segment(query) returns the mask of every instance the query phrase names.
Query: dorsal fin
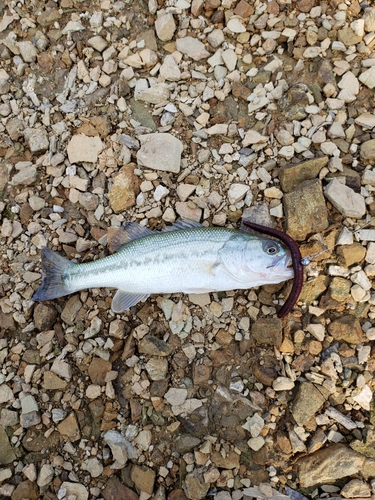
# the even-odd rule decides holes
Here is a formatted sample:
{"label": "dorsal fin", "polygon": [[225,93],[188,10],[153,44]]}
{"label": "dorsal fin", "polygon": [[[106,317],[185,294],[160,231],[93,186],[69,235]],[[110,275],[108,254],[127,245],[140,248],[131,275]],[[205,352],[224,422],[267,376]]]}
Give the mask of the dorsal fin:
{"label": "dorsal fin", "polygon": [[125,222],[118,230],[110,240],[110,247],[112,251],[118,251],[124,246],[131,241],[155,234],[154,232],[147,228],[135,222]]}
{"label": "dorsal fin", "polygon": [[189,219],[183,219],[174,223],[170,226],[168,226],[162,231],[176,231],[194,228],[203,227],[199,222]]}

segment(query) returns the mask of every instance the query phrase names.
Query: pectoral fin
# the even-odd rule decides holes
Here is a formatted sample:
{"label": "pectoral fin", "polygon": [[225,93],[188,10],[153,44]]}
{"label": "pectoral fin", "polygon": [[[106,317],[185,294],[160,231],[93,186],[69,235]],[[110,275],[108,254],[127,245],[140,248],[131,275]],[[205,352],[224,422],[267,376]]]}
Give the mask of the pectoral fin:
{"label": "pectoral fin", "polygon": [[142,300],[148,298],[150,294],[134,294],[121,290],[117,290],[112,302],[112,311],[116,313],[120,313],[126,310],[135,305]]}

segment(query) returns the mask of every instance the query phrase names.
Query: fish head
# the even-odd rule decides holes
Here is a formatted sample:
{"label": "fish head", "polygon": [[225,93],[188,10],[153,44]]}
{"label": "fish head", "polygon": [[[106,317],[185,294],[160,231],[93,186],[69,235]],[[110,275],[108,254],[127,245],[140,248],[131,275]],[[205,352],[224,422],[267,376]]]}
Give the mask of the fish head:
{"label": "fish head", "polygon": [[252,238],[247,243],[242,253],[242,264],[245,274],[259,277],[259,281],[263,284],[270,284],[279,283],[287,280],[293,277],[293,270],[291,266],[291,255],[288,249],[281,243],[275,240],[268,238]]}

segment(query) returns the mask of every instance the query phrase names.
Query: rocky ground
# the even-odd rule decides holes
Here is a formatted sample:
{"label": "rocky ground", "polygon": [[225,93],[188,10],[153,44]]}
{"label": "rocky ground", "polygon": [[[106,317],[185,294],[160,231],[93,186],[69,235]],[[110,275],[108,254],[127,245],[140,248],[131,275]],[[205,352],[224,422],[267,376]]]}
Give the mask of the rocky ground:
{"label": "rocky ground", "polygon": [[[172,500],[214,498],[220,500],[334,498],[367,498],[375,494],[375,414],[373,400],[375,361],[375,286],[375,200],[375,111],[375,9],[362,1],[258,0],[78,1],[0,0],[0,201],[1,223],[0,328],[0,498]],[[40,250],[45,245],[80,263],[108,255],[113,237],[124,219],[158,230],[184,216],[207,225],[239,227],[242,216],[284,229],[299,242],[303,256],[310,256],[303,293],[292,313],[281,322],[274,313],[290,291],[291,283],[245,291],[200,295],[153,296],[119,316],[110,311],[113,290],[91,290],[37,305],[31,299],[40,282]]]}

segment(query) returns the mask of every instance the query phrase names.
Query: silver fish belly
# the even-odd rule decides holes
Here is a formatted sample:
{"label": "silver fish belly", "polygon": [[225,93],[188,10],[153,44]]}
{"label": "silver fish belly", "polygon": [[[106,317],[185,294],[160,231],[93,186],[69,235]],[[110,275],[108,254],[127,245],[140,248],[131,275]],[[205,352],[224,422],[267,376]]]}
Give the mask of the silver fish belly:
{"label": "silver fish belly", "polygon": [[113,287],[118,289],[112,303],[112,311],[122,312],[152,294],[175,293],[200,293],[238,289],[245,289],[268,283],[278,283],[293,277],[293,270],[288,266],[290,259],[289,253],[279,242],[239,231],[220,227],[205,227],[185,221],[176,225],[171,231],[153,232],[135,223],[127,223],[123,229],[129,241],[115,254],[89,263],[75,264],[48,249],[44,248],[42,257],[43,278],[41,286],[34,295],[33,300],[45,300],[59,297],[87,288]]}

